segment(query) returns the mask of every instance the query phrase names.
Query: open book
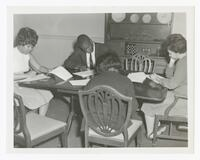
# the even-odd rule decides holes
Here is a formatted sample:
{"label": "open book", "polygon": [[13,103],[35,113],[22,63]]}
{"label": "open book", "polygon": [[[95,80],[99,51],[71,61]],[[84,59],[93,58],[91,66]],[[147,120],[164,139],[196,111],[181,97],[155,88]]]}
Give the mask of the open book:
{"label": "open book", "polygon": [[94,75],[94,70],[86,70],[88,71],[84,71],[73,73],[73,74],[81,77],[84,78]]}
{"label": "open book", "polygon": [[148,75],[143,72],[135,72],[133,73],[129,73],[127,77],[128,77],[132,82],[143,83],[144,80],[150,76]]}
{"label": "open book", "polygon": [[150,75],[149,74],[149,79],[150,79],[156,83],[160,84],[159,83],[161,82],[157,81],[160,79],[161,80],[165,78],[155,73],[154,73]]}
{"label": "open book", "polygon": [[66,81],[73,77],[71,73],[63,67],[61,66],[59,66],[57,67],[47,74],[51,75],[51,74],[56,76],[63,80],[64,81]]}

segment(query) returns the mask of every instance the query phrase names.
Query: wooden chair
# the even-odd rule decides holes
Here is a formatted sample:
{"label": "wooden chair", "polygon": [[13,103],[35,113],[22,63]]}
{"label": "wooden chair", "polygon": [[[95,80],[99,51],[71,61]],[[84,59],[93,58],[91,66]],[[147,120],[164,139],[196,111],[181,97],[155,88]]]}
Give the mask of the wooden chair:
{"label": "wooden chair", "polygon": [[123,64],[124,67],[123,67],[125,71],[136,72],[142,72],[149,73],[153,73],[155,65],[155,61],[144,55],[136,54],[135,55],[126,57],[124,57]]}
{"label": "wooden chair", "polygon": [[[186,141],[188,140],[187,135],[187,127],[188,123],[187,118],[187,114],[186,116],[180,115],[177,113],[175,113],[176,108],[176,104],[177,104],[179,100],[185,100],[187,105],[187,97],[179,95],[176,95],[173,103],[165,110],[164,115],[156,115],[155,118],[154,128],[153,135],[153,144],[155,145],[157,139],[159,138],[164,139],[181,140]],[[178,129],[180,131],[186,132],[186,136],[175,135],[173,132],[173,124],[177,125],[177,128],[183,126],[182,129]],[[159,127],[159,123],[162,124],[166,125],[168,127],[167,134],[164,132],[163,134],[159,135],[157,135],[157,132]]]}
{"label": "wooden chair", "polygon": [[[59,121],[54,119],[43,116],[40,115],[31,111],[26,113],[24,104],[23,103],[22,97],[16,94],[14,94],[14,144],[29,148],[35,146],[52,138],[56,136],[60,136],[61,140],[61,144],[63,147],[67,147],[67,138],[69,131],[70,125],[68,125],[64,122]],[[68,119],[69,124],[71,123],[72,115],[70,115]]]}
{"label": "wooden chair", "polygon": [[79,91],[79,98],[81,107],[85,121],[84,130],[85,128],[85,147],[88,147],[92,143],[101,144],[107,146],[120,146],[127,147],[131,142],[134,138],[136,141],[136,145],[140,147],[141,137],[141,130],[142,122],[138,120],[130,120],[131,115],[132,111],[132,98],[127,96],[123,95],[114,89],[109,86],[101,85],[95,87],[90,90],[86,91]]}

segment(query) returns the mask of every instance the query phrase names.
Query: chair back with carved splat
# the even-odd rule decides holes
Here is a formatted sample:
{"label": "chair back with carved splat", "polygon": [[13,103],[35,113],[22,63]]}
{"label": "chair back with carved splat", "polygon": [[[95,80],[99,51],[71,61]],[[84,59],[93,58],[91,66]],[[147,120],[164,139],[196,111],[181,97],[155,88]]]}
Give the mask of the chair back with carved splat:
{"label": "chair back with carved splat", "polygon": [[155,65],[155,61],[144,55],[137,54],[132,56],[126,57],[124,59],[124,70],[132,72],[138,72],[153,73]]}
{"label": "chair back with carved splat", "polygon": [[[105,140],[103,140],[103,138],[99,138],[101,139],[95,141],[94,138],[89,138],[89,131],[91,128],[94,132],[102,137],[110,138],[114,136],[118,136],[119,134],[123,134],[123,141],[122,146],[127,146],[128,142],[128,134],[127,130],[131,115],[132,111],[132,98],[127,96],[123,95],[111,87],[109,86],[103,85],[99,85],[87,91],[79,91],[79,96],[81,108],[84,116],[85,122],[85,144],[86,148],[88,146],[88,142],[92,141],[95,142],[102,144],[114,145],[115,147],[115,142],[109,143],[109,139]],[[136,130],[136,131],[139,130],[141,123]]]}

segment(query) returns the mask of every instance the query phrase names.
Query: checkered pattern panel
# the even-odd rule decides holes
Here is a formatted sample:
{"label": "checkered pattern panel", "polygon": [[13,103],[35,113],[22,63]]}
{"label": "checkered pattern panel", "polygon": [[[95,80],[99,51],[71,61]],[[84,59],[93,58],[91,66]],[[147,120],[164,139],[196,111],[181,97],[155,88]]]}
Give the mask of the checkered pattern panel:
{"label": "checkered pattern panel", "polygon": [[126,47],[126,54],[128,55],[132,55],[137,53],[138,51],[136,47],[136,44],[127,44]]}

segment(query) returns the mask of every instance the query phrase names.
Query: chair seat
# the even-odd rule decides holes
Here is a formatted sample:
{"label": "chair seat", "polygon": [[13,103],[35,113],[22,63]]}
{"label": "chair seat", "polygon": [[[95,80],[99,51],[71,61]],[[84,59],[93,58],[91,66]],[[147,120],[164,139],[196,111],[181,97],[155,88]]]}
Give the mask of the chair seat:
{"label": "chair seat", "polygon": [[[122,142],[124,141],[124,138],[122,133],[116,136],[110,137],[105,137],[96,133],[96,132],[89,128],[89,136],[91,137],[104,139],[107,140],[105,139],[112,140]],[[128,127],[128,141],[134,133],[142,126],[142,121],[138,120],[131,120],[132,124]]]}
{"label": "chair seat", "polygon": [[187,112],[187,100],[181,99],[179,99],[179,100],[176,104],[171,110],[169,113],[169,117],[170,116],[185,117],[186,119],[188,117]]}
{"label": "chair seat", "polygon": [[[32,112],[28,113],[27,112],[26,119],[27,127],[29,131],[31,139],[32,140],[36,139],[37,138],[52,132],[53,131],[61,129],[65,127],[66,123],[53,119],[43,116],[40,115]],[[19,136],[23,137],[23,134],[21,133],[20,132]]]}

